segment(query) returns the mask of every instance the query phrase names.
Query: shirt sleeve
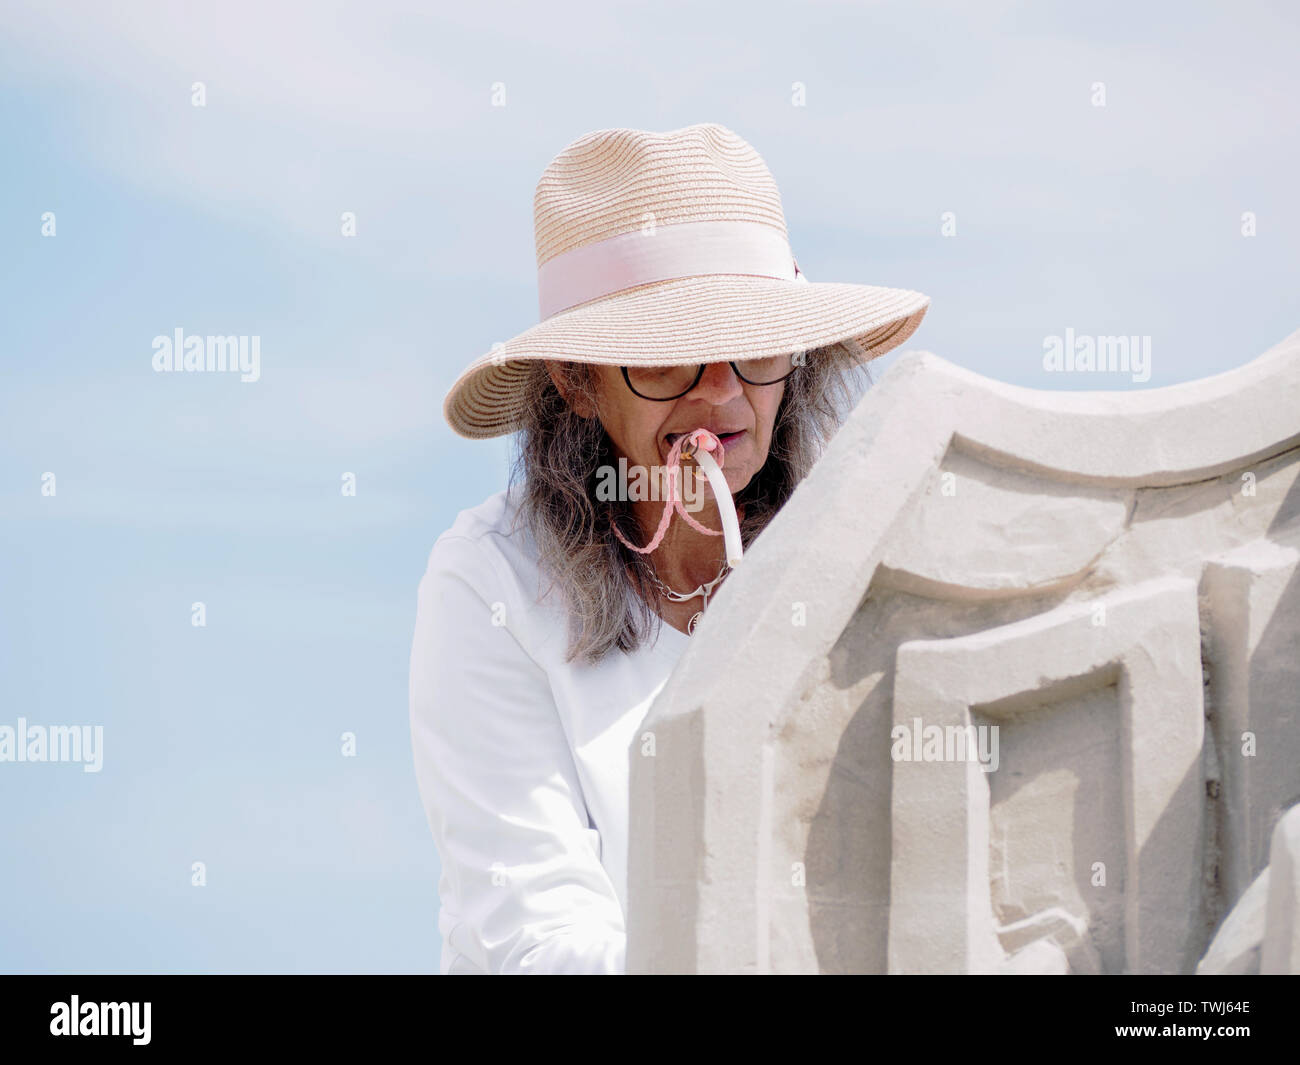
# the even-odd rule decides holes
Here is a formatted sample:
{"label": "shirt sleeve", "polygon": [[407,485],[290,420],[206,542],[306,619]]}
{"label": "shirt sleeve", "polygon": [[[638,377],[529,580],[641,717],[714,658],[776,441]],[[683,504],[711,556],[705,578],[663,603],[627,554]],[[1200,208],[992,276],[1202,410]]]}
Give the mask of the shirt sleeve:
{"label": "shirt sleeve", "polygon": [[625,967],[626,936],[621,904],[596,850],[599,837],[589,822],[573,760],[545,672],[528,654],[516,635],[527,622],[522,594],[502,577],[507,563],[492,558],[491,548],[467,537],[443,535],[435,545],[420,585],[410,671],[410,719],[415,767],[421,797],[443,867],[443,905],[459,925],[453,935],[467,941],[489,973],[622,974]]}

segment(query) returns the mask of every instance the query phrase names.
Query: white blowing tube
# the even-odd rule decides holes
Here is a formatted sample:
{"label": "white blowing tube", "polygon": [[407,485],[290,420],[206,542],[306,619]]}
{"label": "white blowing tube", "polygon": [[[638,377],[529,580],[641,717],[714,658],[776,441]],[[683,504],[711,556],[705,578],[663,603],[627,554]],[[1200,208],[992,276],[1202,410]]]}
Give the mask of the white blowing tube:
{"label": "white blowing tube", "polygon": [[705,472],[718,504],[723,530],[728,566],[735,567],[741,561],[743,552],[739,523],[731,493],[724,474],[711,454],[706,450],[699,448],[694,455],[697,462]]}

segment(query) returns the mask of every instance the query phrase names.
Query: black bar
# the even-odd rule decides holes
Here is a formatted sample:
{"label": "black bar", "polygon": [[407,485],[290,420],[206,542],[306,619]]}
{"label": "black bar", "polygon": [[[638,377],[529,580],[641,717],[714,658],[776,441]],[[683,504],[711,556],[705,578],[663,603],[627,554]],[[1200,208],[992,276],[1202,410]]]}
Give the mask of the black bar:
{"label": "black bar", "polygon": [[[538,1035],[545,1045],[581,1043],[591,1030],[628,1034],[627,1024],[673,1055],[698,1047],[697,1026],[723,1045],[759,1041],[818,1046],[818,1022],[878,1049],[895,1034],[903,1047],[985,1047],[1042,1034],[1064,1049],[1158,1043],[1266,1046],[1294,1039],[1296,978],[1113,976],[1064,981],[1037,977],[865,977],[868,983],[827,993],[820,985],[752,981],[744,990],[713,988],[679,997],[680,989],[639,985],[651,1000],[629,999],[626,981],[595,981],[577,998],[572,988],[555,983],[486,992],[478,981],[448,981],[426,976],[96,976],[9,976],[0,981],[0,1030],[8,1059],[14,1050],[99,1052],[110,1042],[131,1053],[290,1048],[338,1052],[415,1045],[432,1056],[468,1044],[487,1057],[504,1041]],[[148,1043],[136,1044],[133,1035],[51,1034],[51,1023],[69,1017],[74,994],[79,1007],[79,1025],[107,1016],[99,1003],[138,1003],[141,1022],[144,1002],[149,1004]],[[1178,1031],[1207,1026],[1216,1030],[1207,1038]],[[1155,1028],[1154,1034],[1118,1034],[1133,1027]],[[745,1009],[734,1009],[735,994],[746,996]],[[1232,1036],[1217,1029],[1248,1028]],[[775,1009],[760,1008],[769,996]],[[810,1008],[798,1008],[805,994]]]}

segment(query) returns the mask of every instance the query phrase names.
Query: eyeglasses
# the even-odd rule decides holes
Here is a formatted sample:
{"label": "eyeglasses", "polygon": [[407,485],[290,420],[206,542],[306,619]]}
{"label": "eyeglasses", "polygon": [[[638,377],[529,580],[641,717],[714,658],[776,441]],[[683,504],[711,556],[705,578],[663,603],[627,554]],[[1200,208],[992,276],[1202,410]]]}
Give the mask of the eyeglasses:
{"label": "eyeglasses", "polygon": [[[701,379],[707,363],[664,366],[620,366],[622,375],[630,390],[640,398],[660,402],[677,399],[694,389]],[[728,360],[737,377],[743,382],[754,385],[776,384],[790,377],[798,367],[792,353],[769,357],[734,361]]]}

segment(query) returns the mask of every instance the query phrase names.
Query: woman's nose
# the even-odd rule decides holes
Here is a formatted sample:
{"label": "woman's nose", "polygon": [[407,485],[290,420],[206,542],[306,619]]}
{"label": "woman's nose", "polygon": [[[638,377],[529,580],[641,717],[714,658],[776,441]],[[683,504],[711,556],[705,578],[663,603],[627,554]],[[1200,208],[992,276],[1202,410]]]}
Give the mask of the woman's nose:
{"label": "woman's nose", "polygon": [[716,404],[731,398],[742,391],[742,384],[728,361],[720,361],[705,364],[705,370],[695,391],[706,395]]}

